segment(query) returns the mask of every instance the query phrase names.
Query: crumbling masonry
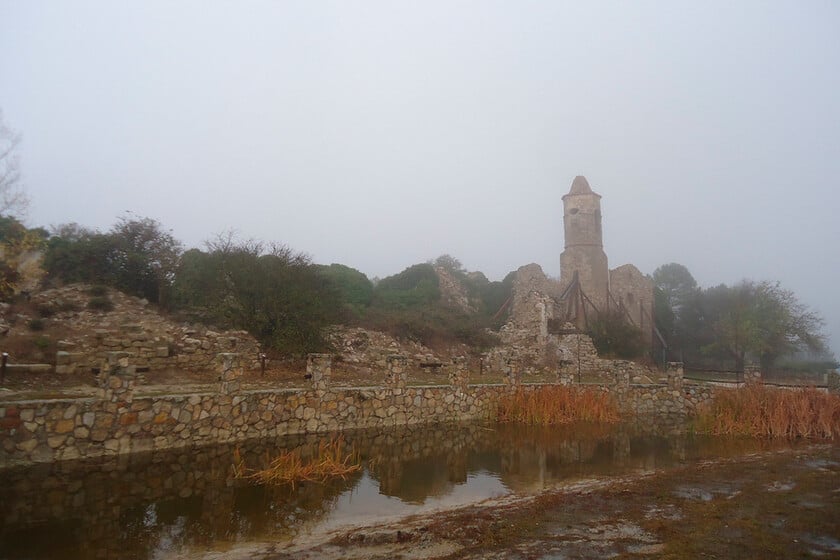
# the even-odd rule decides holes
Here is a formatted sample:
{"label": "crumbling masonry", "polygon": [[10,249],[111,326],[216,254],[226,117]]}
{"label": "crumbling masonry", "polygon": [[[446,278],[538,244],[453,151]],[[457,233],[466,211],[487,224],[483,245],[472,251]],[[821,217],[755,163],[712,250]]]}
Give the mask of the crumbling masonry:
{"label": "crumbling masonry", "polygon": [[[597,315],[613,312],[641,330],[646,341],[652,342],[656,335],[653,320],[653,282],[630,263],[609,271],[607,256],[603,249],[600,195],[594,192],[583,176],[576,176],[567,195],[563,195],[565,244],[560,259],[560,281],[548,278],[538,264],[525,265],[517,271],[510,300],[510,319],[501,331],[502,340],[510,350],[528,363],[556,368],[564,374],[596,373],[603,368],[589,337],[582,334]],[[631,377],[636,378],[648,374],[647,369],[639,367],[639,372],[631,372]]]}

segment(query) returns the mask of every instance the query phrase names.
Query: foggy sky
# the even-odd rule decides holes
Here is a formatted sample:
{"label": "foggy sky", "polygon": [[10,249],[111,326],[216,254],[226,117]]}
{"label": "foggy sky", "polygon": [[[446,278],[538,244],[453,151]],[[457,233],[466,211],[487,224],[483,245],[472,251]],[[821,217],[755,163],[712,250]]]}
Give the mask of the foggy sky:
{"label": "foggy sky", "polygon": [[840,155],[840,3],[829,1],[771,2],[433,2],[49,2],[0,0],[0,104],[7,124],[24,134],[20,153],[25,186],[32,201],[29,226],[75,222],[106,231],[125,211],[158,219],[189,247],[232,228],[249,237],[283,242],[323,263],[340,262],[381,278],[446,252],[494,280],[531,261],[557,277],[562,246],[562,199],[575,175],[583,174],[602,197],[605,249],[612,267],[631,262],[647,273],[672,260],[686,265],[703,287],[742,280],[777,280],[826,317],[835,353],[840,350],[838,183]]}

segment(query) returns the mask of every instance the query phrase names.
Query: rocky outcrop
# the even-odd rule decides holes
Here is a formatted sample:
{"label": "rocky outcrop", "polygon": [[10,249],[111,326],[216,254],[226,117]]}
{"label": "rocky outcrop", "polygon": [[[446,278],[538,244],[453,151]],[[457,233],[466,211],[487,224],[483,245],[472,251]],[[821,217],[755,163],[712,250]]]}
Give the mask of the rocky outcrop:
{"label": "rocky outcrop", "polygon": [[133,365],[151,370],[174,369],[197,371],[213,369],[216,357],[219,353],[236,352],[243,356],[244,367],[251,369],[258,367],[259,344],[247,331],[216,331],[204,326],[177,324],[157,311],[144,300],[109,289],[104,295],[91,296],[91,287],[83,284],[75,284],[61,288],[46,290],[32,296],[32,301],[39,309],[47,310],[49,327],[68,334],[58,343],[59,350],[56,356],[56,372],[64,374],[100,367],[109,352],[127,352]]}
{"label": "rocky outcrop", "polygon": [[360,328],[335,325],[326,330],[326,336],[337,361],[361,368],[383,371],[387,368],[388,357],[397,354],[406,356],[409,361],[409,367],[416,367],[420,364],[431,363],[442,363],[444,358],[422,344],[412,341],[400,341],[385,333]]}
{"label": "rocky outcrop", "polygon": [[435,265],[434,269],[438,277],[441,299],[444,304],[468,314],[477,312],[476,306],[470,299],[468,292],[461,281],[448,270],[444,267]]}

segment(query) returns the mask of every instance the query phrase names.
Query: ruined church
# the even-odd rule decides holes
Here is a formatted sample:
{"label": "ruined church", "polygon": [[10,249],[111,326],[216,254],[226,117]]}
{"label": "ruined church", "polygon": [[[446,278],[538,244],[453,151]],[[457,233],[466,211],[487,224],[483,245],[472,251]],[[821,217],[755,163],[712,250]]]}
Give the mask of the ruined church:
{"label": "ruined church", "polygon": [[563,347],[563,337],[578,332],[585,332],[594,319],[604,313],[616,314],[641,330],[647,342],[652,343],[656,334],[653,320],[654,288],[652,281],[631,264],[626,264],[610,270],[603,246],[601,196],[592,190],[584,176],[576,176],[569,191],[563,198],[564,248],[560,257],[560,280],[547,277],[539,265],[532,264],[519,268],[514,281],[509,322],[502,328],[502,337],[510,344],[521,347],[544,348],[553,341]]}

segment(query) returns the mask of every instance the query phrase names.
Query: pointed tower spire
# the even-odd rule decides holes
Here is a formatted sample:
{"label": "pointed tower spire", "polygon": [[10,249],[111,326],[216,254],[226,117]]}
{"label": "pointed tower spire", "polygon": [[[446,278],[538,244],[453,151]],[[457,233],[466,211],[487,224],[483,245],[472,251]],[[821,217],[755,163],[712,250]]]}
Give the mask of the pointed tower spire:
{"label": "pointed tower spire", "polygon": [[576,176],[572,184],[569,194],[588,194],[593,192],[588,182],[584,176]]}

